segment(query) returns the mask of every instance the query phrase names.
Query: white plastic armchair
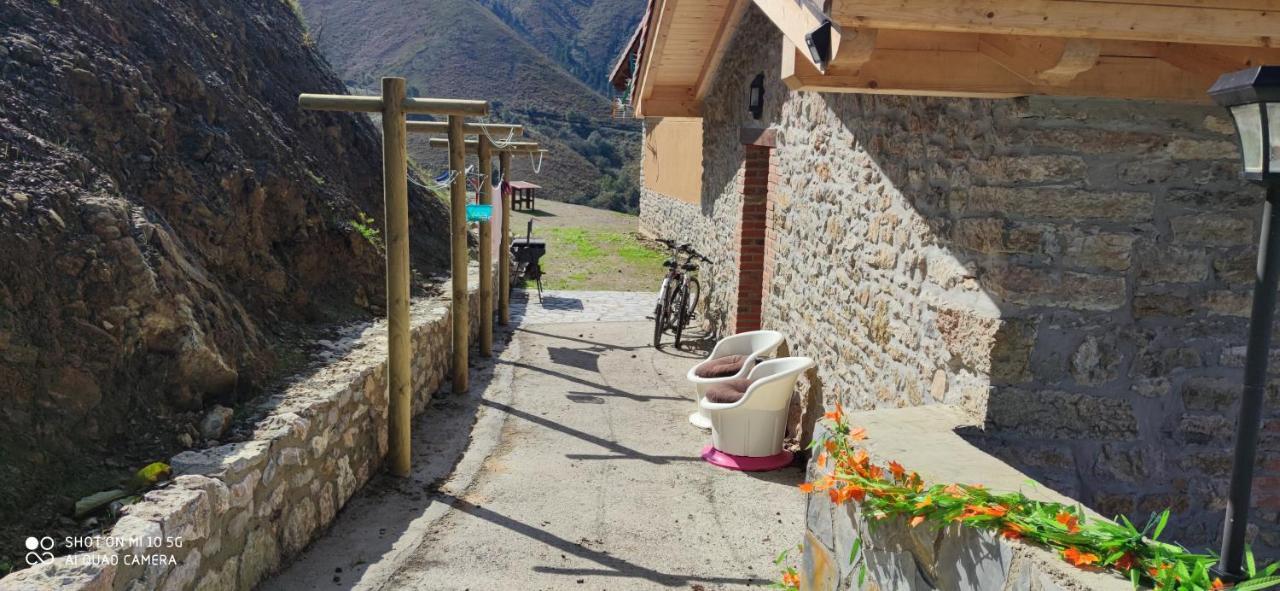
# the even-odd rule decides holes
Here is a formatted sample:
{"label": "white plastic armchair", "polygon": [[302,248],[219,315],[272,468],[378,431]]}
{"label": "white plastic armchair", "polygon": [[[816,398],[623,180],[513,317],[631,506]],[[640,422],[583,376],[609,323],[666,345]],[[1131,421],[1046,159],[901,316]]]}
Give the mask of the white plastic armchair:
{"label": "white plastic armchair", "polygon": [[[704,397],[706,388],[714,384],[746,377],[753,368],[758,358],[772,356],[785,339],[781,332],[769,330],[758,330],[736,334],[720,340],[713,349],[708,358],[696,365],[688,371],[687,378],[695,387],[697,397],[694,403],[700,403]],[[733,355],[744,355],[748,357],[739,371],[731,376],[704,378],[695,375],[699,369],[713,361]],[[689,416],[690,423],[702,429],[711,429],[711,420],[699,406],[696,411]]]}
{"label": "white plastic armchair", "polygon": [[802,373],[816,364],[810,357],[788,357],[760,362],[747,376],[751,383],[741,399],[732,403],[717,403],[704,399],[700,401],[700,406],[712,420],[712,445],[718,451],[735,456],[756,457],[774,456],[781,453],[790,403],[796,382]]}

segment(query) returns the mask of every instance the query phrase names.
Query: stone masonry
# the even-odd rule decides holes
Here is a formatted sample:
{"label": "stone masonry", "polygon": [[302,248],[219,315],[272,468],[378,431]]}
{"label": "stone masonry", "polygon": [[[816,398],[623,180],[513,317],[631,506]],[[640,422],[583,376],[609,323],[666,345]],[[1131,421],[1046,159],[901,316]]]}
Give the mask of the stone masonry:
{"label": "stone masonry", "polygon": [[[132,505],[104,538],[142,541],[121,547],[99,547],[95,551],[55,559],[0,579],[0,591],[69,590],[188,590],[211,591],[248,590],[296,554],[325,529],[345,503],[378,469],[388,449],[386,371],[386,324],[381,321],[362,330],[353,344],[336,359],[259,403],[260,416],[251,440],[180,453],[171,460],[176,477],[172,483],[146,494],[143,501]],[[411,311],[412,335],[413,409],[419,414],[448,378],[451,342],[451,315],[447,296],[414,302]],[[479,310],[476,266],[470,278],[470,307],[473,338],[478,329]]]}
{"label": "stone masonry", "polygon": [[[780,33],[754,8],[739,28],[704,105],[703,203],[691,206],[646,190],[642,198],[641,227],[723,255],[703,273],[710,328],[730,333],[741,302],[739,269],[750,269],[738,228],[753,212],[743,198],[749,147],[741,141],[743,128],[773,128],[777,137],[770,159],[776,175],[768,196],[768,277],[760,297],[762,326],[786,332],[792,354],[812,355],[819,364],[801,398],[862,410],[950,403],[982,417],[985,427],[968,434],[977,445],[1105,515],[1127,514],[1139,521],[1168,506],[1176,513],[1165,536],[1195,547],[1215,547],[1224,503],[1240,383],[1262,193],[1237,179],[1239,163],[1231,123],[1217,108],[1130,101],[1057,99],[976,100],[791,92],[779,80]],[[1274,557],[1280,548],[1280,395],[1279,382],[1269,396],[1255,498],[1255,550]],[[757,122],[745,110],[746,85],[759,72],[766,74],[765,115]]]}

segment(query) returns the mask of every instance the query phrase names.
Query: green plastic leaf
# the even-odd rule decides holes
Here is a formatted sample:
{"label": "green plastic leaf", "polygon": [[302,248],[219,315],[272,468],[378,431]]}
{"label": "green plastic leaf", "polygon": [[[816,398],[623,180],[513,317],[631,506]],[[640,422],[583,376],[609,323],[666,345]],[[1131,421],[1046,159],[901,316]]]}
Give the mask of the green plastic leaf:
{"label": "green plastic leaf", "polygon": [[866,577],[867,572],[867,568],[865,562],[860,566],[858,580],[858,585],[860,588],[864,585]]}
{"label": "green plastic leaf", "polygon": [[849,557],[849,563],[852,564],[856,561],[862,542],[862,538],[858,538],[854,541]]}
{"label": "green plastic leaf", "polygon": [[1245,545],[1245,559],[1246,573],[1249,578],[1254,578],[1257,574],[1254,556],[1249,545]]}
{"label": "green plastic leaf", "polygon": [[1158,539],[1167,524],[1170,514],[1170,510],[1165,509],[1161,515],[1159,520],[1151,537],[1153,540]]}
{"label": "green plastic leaf", "polygon": [[1232,588],[1233,591],[1259,591],[1263,589],[1268,589],[1280,585],[1280,577],[1275,576],[1252,579],[1241,583]]}
{"label": "green plastic leaf", "polygon": [[75,517],[78,519],[87,516],[108,505],[112,502],[130,495],[128,491],[117,489],[92,494],[79,500],[75,504]]}

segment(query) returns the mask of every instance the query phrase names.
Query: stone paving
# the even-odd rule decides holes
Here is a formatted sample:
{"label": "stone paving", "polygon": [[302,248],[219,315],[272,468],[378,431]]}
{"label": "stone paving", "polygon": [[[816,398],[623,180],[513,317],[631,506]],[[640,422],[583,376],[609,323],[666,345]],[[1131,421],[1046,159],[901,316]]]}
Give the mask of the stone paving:
{"label": "stone paving", "polygon": [[596,322],[634,322],[645,321],[651,317],[656,299],[656,287],[653,293],[641,292],[589,291],[544,291],[540,301],[535,291],[514,290],[511,301],[511,320],[515,326],[542,324]]}

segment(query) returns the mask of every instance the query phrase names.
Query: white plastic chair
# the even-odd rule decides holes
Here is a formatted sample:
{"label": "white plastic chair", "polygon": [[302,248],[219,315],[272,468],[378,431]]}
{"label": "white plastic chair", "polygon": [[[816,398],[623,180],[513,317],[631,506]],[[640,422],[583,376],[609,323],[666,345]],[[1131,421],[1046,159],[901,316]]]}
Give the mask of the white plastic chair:
{"label": "white plastic chair", "polygon": [[[772,357],[785,338],[780,332],[769,330],[758,330],[736,334],[720,340],[716,345],[707,359],[696,365],[687,372],[687,379],[695,386],[697,397],[695,404],[702,402],[706,388],[711,385],[745,377],[754,368],[757,358]],[[697,370],[712,361],[732,355],[744,355],[748,356],[741,369],[734,375],[714,378],[703,378],[696,375]],[[702,429],[711,429],[711,421],[699,405],[697,410],[689,416],[689,422]]]}
{"label": "white plastic chair", "polygon": [[781,453],[790,403],[796,382],[802,373],[816,364],[810,357],[788,357],[764,361],[755,366],[748,376],[752,382],[741,399],[732,403],[714,403],[702,398],[700,406],[712,420],[712,446],[719,451],[733,456],[756,457],[774,456]]}

